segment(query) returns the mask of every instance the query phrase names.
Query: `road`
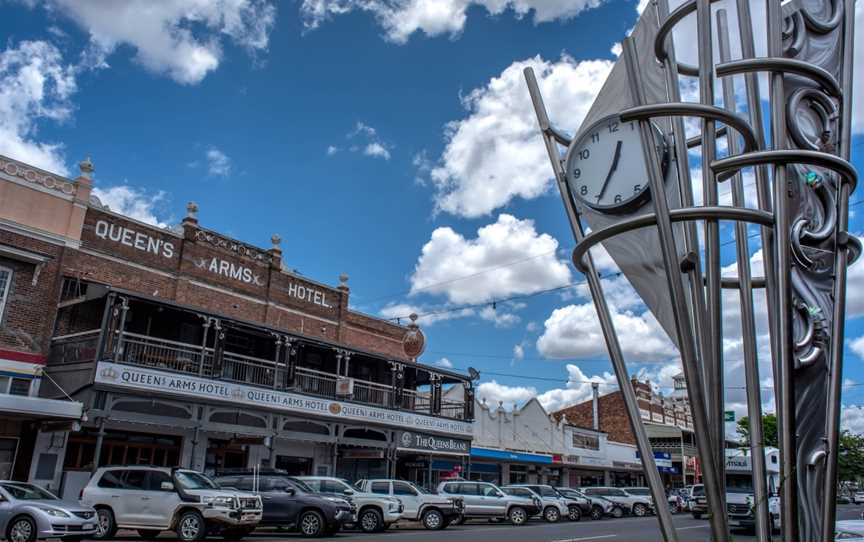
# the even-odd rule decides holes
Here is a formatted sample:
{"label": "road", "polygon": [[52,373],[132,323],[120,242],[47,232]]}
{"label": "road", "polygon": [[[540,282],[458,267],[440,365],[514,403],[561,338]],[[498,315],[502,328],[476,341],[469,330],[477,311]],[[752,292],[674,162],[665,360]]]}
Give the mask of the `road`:
{"label": "road", "polygon": [[[562,521],[556,525],[534,520],[526,526],[514,527],[508,524],[494,524],[479,522],[450,527],[443,531],[428,531],[418,526],[395,526],[386,532],[377,534],[367,534],[349,531],[340,533],[329,540],[350,540],[356,542],[435,542],[443,540],[447,542],[476,542],[480,541],[507,542],[662,542],[657,525],[656,517],[643,518],[627,517],[619,519],[606,519],[599,521],[584,520],[576,523]],[[688,515],[680,514],[673,517],[680,542],[709,542],[709,532],[707,519],[697,520]],[[302,540],[296,533],[257,532],[244,540],[251,542],[272,542],[284,540]],[[839,505],[838,510],[838,519],[859,519],[864,507],[852,505]],[[734,532],[735,542],[754,541],[754,537],[742,532]],[[118,539],[127,542],[139,539],[133,536],[123,536],[122,532]],[[159,540],[175,538],[166,532]]]}

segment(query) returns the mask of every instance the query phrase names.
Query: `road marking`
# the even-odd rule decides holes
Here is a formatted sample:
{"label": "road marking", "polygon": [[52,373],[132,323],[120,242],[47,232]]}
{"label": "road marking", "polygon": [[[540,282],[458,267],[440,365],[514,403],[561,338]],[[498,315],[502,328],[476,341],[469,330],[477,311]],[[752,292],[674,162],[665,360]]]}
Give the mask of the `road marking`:
{"label": "road marking", "polygon": [[710,526],[708,525],[698,525],[696,526],[681,527],[675,529],[677,530],[683,530],[694,529],[707,528]]}
{"label": "road marking", "polygon": [[574,538],[559,540],[554,542],[576,542],[593,540],[609,538],[617,537],[617,534],[608,534],[606,535],[599,535],[587,537]]}

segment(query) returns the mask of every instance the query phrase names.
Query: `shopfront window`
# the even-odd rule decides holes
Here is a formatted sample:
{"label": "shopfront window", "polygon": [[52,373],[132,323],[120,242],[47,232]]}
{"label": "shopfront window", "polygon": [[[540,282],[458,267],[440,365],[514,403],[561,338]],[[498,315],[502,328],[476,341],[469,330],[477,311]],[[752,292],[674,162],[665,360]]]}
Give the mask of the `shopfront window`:
{"label": "shopfront window", "polygon": [[[178,437],[165,435],[150,435],[137,433],[114,431],[106,431],[103,442],[98,466],[115,465],[150,465],[168,467],[179,466],[179,462],[182,439]],[[94,431],[74,434],[70,436],[64,461],[64,470],[89,470],[96,460],[95,454],[97,437]]]}
{"label": "shopfront window", "polygon": [[14,467],[18,444],[18,438],[0,438],[0,479],[4,479],[7,480],[12,478],[12,472]]}
{"label": "shopfront window", "polygon": [[523,465],[510,465],[509,484],[523,484],[528,482],[528,476],[527,467]]}
{"label": "shopfront window", "polygon": [[21,396],[29,396],[32,380],[29,378],[21,378],[5,376],[0,376],[0,393],[5,394]]}

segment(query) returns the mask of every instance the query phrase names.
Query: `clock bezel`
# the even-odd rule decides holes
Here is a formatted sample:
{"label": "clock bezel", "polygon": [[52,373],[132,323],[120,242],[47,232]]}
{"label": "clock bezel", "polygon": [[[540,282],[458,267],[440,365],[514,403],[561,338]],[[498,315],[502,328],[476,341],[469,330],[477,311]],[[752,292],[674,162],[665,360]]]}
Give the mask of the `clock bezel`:
{"label": "clock bezel", "polygon": [[[606,214],[623,214],[630,213],[643,206],[650,198],[650,182],[646,181],[642,189],[633,196],[619,203],[604,205],[593,203],[579,194],[575,189],[571,164],[577,148],[584,148],[585,139],[600,126],[607,126],[609,122],[615,120],[623,124],[630,124],[620,120],[620,114],[611,114],[599,119],[581,131],[577,138],[573,139],[564,158],[565,177],[569,190],[574,198],[586,206],[596,211]],[[656,133],[662,151],[659,157],[662,177],[665,184],[670,158],[670,151],[668,143],[661,129],[656,123],[652,122],[651,124]]]}

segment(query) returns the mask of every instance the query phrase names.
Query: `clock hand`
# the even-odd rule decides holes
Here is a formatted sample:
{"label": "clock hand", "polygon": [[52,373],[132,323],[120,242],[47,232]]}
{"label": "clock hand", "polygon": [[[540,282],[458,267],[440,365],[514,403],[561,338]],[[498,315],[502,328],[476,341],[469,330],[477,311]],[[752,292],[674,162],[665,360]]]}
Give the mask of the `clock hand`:
{"label": "clock hand", "polygon": [[609,172],[601,188],[600,194],[597,196],[598,202],[602,199],[611,178],[617,168],[621,153],[622,143],[621,139],[617,143],[615,153],[611,167]]}

